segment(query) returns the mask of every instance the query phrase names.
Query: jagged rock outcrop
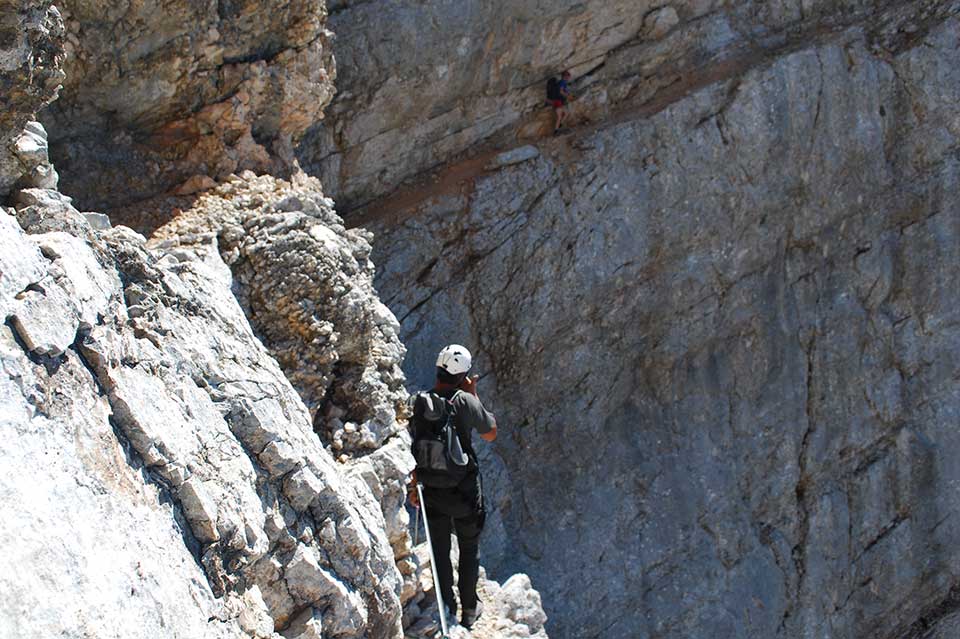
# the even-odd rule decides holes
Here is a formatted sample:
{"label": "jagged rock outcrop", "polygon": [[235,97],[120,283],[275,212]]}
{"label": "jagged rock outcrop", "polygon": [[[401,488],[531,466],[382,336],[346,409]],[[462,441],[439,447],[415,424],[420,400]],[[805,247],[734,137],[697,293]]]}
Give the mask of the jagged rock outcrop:
{"label": "jagged rock outcrop", "polygon": [[[423,599],[423,575],[412,552],[405,505],[405,481],[412,467],[408,440],[396,421],[396,400],[403,397],[395,319],[371,292],[364,233],[346,231],[313,180],[295,186],[269,177],[238,178],[200,201],[193,211],[151,244],[125,227],[98,232],[55,191],[24,190],[18,209],[0,213],[0,310],[8,321],[0,332],[4,423],[12,432],[0,452],[5,470],[0,487],[14,516],[0,524],[0,536],[9,546],[3,562],[8,605],[0,610],[0,630],[13,636],[194,636],[288,638],[402,636],[401,603],[406,614]],[[325,414],[367,411],[371,417],[354,431],[348,422],[322,442],[298,390],[308,398],[318,387],[299,379],[296,391],[243,316],[244,305],[260,329],[298,326],[293,315],[269,315],[239,291],[253,285],[241,274],[264,265],[253,277],[274,286],[255,290],[281,308],[284,296],[300,295],[324,322],[324,335],[343,350],[316,348],[317,352],[344,353],[342,368],[326,361]],[[491,621],[512,629],[544,616],[535,592],[520,576],[501,589],[491,581]],[[311,281],[310,295],[282,285],[279,271],[262,257],[282,248],[301,260],[300,273],[327,273]],[[14,583],[11,578],[26,566],[32,579]],[[207,230],[215,218],[224,224],[218,233]],[[279,354],[291,342],[270,341]],[[310,272],[309,264],[332,268]]]}
{"label": "jagged rock outcrop", "polygon": [[[258,0],[165,2],[162,7],[140,0],[118,3],[95,0],[67,0],[60,5],[67,29],[66,75],[62,96],[42,117],[51,134],[52,157],[64,176],[63,189],[89,210],[105,210],[137,228],[151,230],[169,219],[172,206],[188,206],[190,196],[243,169],[288,176],[294,163],[293,149],[302,133],[319,119],[333,92],[334,69],[323,1],[263,2]],[[168,194],[182,199],[141,202]]]}
{"label": "jagged rock outcrop", "polygon": [[258,335],[273,354],[312,412],[326,439],[336,454],[375,450],[399,432],[396,411],[406,400],[403,375],[399,366],[405,351],[398,337],[399,326],[394,316],[378,299],[372,285],[374,268],[370,258],[369,232],[345,229],[317,181],[301,175],[294,184],[251,175],[236,179],[200,197],[195,206],[155,233],[154,240],[169,246],[208,241],[212,235],[227,264],[231,267],[239,300]]}
{"label": "jagged rock outcrop", "polygon": [[456,158],[548,133],[552,125],[549,109],[543,109],[545,78],[566,68],[573,71],[578,99],[573,105],[573,122],[606,122],[644,108],[648,113],[706,84],[735,76],[763,61],[866,22],[869,47],[876,52],[892,51],[915,41],[925,28],[957,10],[955,3],[938,0],[898,2],[892,0],[800,1],[643,0],[639,1],[561,0],[546,3],[535,0],[449,0],[426,4],[415,0],[356,2],[330,1],[330,28],[338,34],[335,53],[340,63],[339,94],[299,149],[303,165],[321,180],[342,211],[352,210],[396,189],[398,183]]}
{"label": "jagged rock outcrop", "polygon": [[64,76],[61,66],[64,46],[63,37],[63,24],[59,13],[49,0],[1,0],[0,5],[0,113],[0,202],[6,199],[12,187],[56,187],[56,175],[47,161],[46,146],[46,135],[41,125],[33,120],[38,110],[55,98]]}
{"label": "jagged rock outcrop", "polygon": [[[30,566],[40,578],[3,586],[17,606],[2,616],[3,628],[39,630],[36,636],[79,636],[87,629],[103,635],[144,621],[134,636],[164,627],[189,635],[238,636],[242,631],[267,638],[307,612],[322,625],[324,636],[396,636],[400,631],[400,580],[379,501],[363,479],[335,463],[314,434],[310,414],[273,359],[252,333],[231,291],[232,277],[213,244],[151,252],[140,237],[122,227],[88,240],[59,231],[25,236],[10,213],[4,213],[3,313],[6,318],[4,359],[7,422],[25,453],[11,447],[5,454],[4,492],[17,520],[5,519],[3,534],[13,548],[4,575],[15,575],[22,559],[38,553],[45,560]],[[101,543],[92,543],[89,518],[99,513],[107,532]],[[115,609],[128,590],[138,597],[122,615]],[[82,609],[85,615],[49,614],[51,605],[62,611]],[[109,568],[101,563],[116,550],[120,564]],[[71,525],[56,524],[55,512]]]}
{"label": "jagged rock outcrop", "polygon": [[[312,416],[273,358],[254,335],[232,291],[234,279],[210,235],[187,246],[149,249],[143,238],[123,227],[96,232],[89,222],[104,223],[94,215],[83,216],[58,191],[26,187],[14,194],[15,209],[0,210],[2,344],[3,424],[8,428],[0,486],[12,514],[0,527],[5,544],[0,627],[9,636],[253,636],[257,637],[394,636],[401,634],[401,579],[392,545],[404,547],[393,520],[389,532],[381,504],[401,491],[408,456],[403,446],[385,445],[351,469],[336,463],[313,432]],[[403,352],[396,340],[379,346],[380,336],[362,318],[383,309],[374,296],[357,296],[327,327],[345,342],[359,341],[395,368]],[[24,31],[37,30],[36,11],[45,16],[41,34],[55,33],[57,12],[48,6],[24,6],[12,41],[20,43]],[[38,48],[25,67],[4,66],[28,79],[58,78],[56,70],[43,67],[46,42],[34,36],[26,44]],[[369,249],[358,233],[347,233],[331,213],[321,221],[332,226],[328,233],[360,254]],[[396,399],[382,393],[364,398],[365,406],[381,419],[393,419]],[[371,291],[370,273],[356,268],[350,279],[358,290]],[[267,197],[248,205],[262,214],[275,203]],[[35,150],[37,166],[49,165],[42,147]],[[37,186],[20,174],[15,186]],[[354,363],[364,369],[361,353],[354,351]],[[337,254],[343,245],[318,247]],[[369,339],[352,333],[371,330]],[[34,114],[13,114],[25,121]]]}
{"label": "jagged rock outcrop", "polygon": [[[378,288],[400,320],[410,356],[404,366],[413,385],[427,384],[434,345],[455,340],[475,346],[482,387],[502,425],[486,484],[495,504],[484,549],[492,574],[526,571],[542,592],[553,637],[904,637],[944,635],[955,622],[960,504],[956,491],[958,388],[957,287],[960,239],[957,169],[959,93],[956,2],[803,4],[803,15],[785,31],[768,30],[765,15],[799,13],[800,3],[725,3],[688,24],[689,5],[674,2],[679,20],[663,42],[691,33],[710,33],[730,51],[752,51],[768,37],[779,45],[730,67],[698,48],[678,52],[678,68],[689,69],[683,91],[661,87],[643,69],[660,44],[613,51],[601,71],[629,87],[620,112],[559,138],[532,141],[537,151],[494,160],[519,142],[444,168],[430,181],[376,202],[348,220],[374,230]],[[382,189],[376,179],[362,178],[351,187],[371,198]],[[434,79],[396,73],[427,94]],[[575,36],[561,20],[554,40]],[[400,123],[396,130],[417,137],[415,125]],[[568,66],[566,56],[554,56],[546,65]],[[504,23],[517,15],[500,2]]]}

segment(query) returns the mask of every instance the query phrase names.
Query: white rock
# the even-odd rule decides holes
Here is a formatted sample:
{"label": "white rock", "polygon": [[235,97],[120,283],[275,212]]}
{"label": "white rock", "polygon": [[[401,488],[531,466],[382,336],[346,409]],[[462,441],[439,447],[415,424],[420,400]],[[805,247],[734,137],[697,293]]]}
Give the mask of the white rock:
{"label": "white rock", "polygon": [[47,135],[42,125],[34,121],[27,123],[22,134],[18,137],[13,146],[13,152],[23,165],[25,172],[24,180],[28,186],[43,188],[56,189],[58,182],[58,175],[48,159],[48,150]]}
{"label": "white rock", "polygon": [[48,152],[47,135],[42,125],[39,122],[33,121],[27,123],[22,134],[17,138],[14,148],[15,152],[21,160],[26,163],[38,163],[46,161]]}
{"label": "white rock", "polygon": [[645,16],[643,25],[644,31],[644,36],[649,39],[659,39],[663,37],[679,23],[679,16],[675,8],[671,6],[666,6],[654,10]]}
{"label": "white rock", "polygon": [[59,356],[74,342],[80,322],[77,309],[74,303],[51,276],[36,284],[31,289],[18,294],[12,320],[15,330],[30,351],[41,355]]}
{"label": "white rock", "polygon": [[324,482],[309,468],[304,467],[292,474],[284,481],[283,490],[292,507],[299,512],[305,512],[325,487]]}
{"label": "white rock", "polygon": [[274,627],[274,622],[263,599],[260,589],[257,585],[253,585],[245,591],[242,597],[243,608],[237,620],[243,630],[257,639],[269,639],[273,637]]}
{"label": "white rock", "polygon": [[92,212],[84,212],[83,215],[92,228],[96,230],[106,230],[111,228],[112,224],[108,216],[100,213]]}
{"label": "white rock", "polygon": [[333,636],[354,631],[366,624],[366,608],[358,596],[326,569],[320,566],[315,553],[312,549],[301,544],[297,548],[293,557],[287,565],[284,572],[284,578],[291,593],[304,603],[323,603],[327,606],[323,624]]}
{"label": "white rock", "polygon": [[65,277],[59,282],[78,308],[81,327],[88,329],[100,322],[99,318],[106,314],[108,305],[113,298],[119,303],[122,285],[116,272],[103,269],[89,245],[78,237],[61,232],[30,236],[44,254],[62,269]]}
{"label": "white rock", "polygon": [[11,313],[16,302],[15,297],[26,289],[28,285],[38,282],[44,277],[47,271],[47,263],[36,246],[29,242],[14,216],[0,210],[0,311],[4,319]]}

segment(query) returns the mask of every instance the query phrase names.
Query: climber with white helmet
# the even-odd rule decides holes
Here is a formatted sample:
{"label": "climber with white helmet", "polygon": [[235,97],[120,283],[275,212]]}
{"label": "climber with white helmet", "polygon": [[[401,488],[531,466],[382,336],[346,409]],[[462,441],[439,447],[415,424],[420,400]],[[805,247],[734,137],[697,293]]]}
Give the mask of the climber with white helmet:
{"label": "climber with white helmet", "polygon": [[484,498],[477,457],[471,442],[471,436],[474,429],[484,441],[492,442],[496,438],[497,428],[494,416],[482,405],[476,389],[479,376],[467,376],[472,364],[471,353],[464,347],[454,343],[440,351],[436,363],[436,381],[432,390],[418,393],[411,398],[412,414],[410,427],[417,466],[411,488],[410,499],[415,506],[419,506],[415,490],[418,482],[422,487],[423,500],[435,561],[435,577],[439,582],[439,592],[451,615],[455,615],[457,610],[453,586],[453,573],[450,555],[452,532],[457,535],[459,550],[458,587],[462,612],[460,624],[469,629],[480,615],[481,609],[476,590],[479,571],[479,540],[485,520]]}

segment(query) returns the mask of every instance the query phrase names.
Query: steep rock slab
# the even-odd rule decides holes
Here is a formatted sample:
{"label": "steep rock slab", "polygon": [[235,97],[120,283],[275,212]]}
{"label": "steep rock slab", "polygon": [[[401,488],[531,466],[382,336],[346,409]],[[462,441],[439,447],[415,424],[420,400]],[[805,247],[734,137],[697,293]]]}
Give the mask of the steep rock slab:
{"label": "steep rock slab", "polygon": [[[161,486],[145,481],[144,470],[115,433],[110,404],[74,346],[54,359],[26,352],[21,337],[9,322],[0,329],[0,408],[2,474],[0,489],[8,513],[0,523],[0,539],[3,543],[0,616],[0,634],[7,636],[154,636],[161,634],[225,638],[246,636],[221,601],[214,598],[202,570],[183,541],[184,521]],[[0,236],[6,249],[0,298],[5,319],[20,311],[16,291],[44,279],[55,265],[42,257],[37,243],[51,238],[25,236],[11,215],[0,211]],[[99,270],[100,286],[70,264],[88,260],[92,254],[82,242],[63,254],[69,280],[94,285],[104,295],[81,305],[80,311],[105,314],[122,305],[120,281],[115,272]],[[79,322],[77,311],[50,304],[46,314],[74,313],[74,332]]]}
{"label": "steep rock slab", "polygon": [[[163,194],[188,196],[233,173],[246,169],[287,174],[293,161],[292,149],[303,132],[318,120],[333,93],[334,65],[328,42],[324,2],[188,1],[157,3],[144,0],[118,3],[95,0],[69,0],[61,6],[67,26],[66,80],[61,98],[42,117],[51,132],[52,157],[66,176],[63,188],[86,208],[119,213],[126,205]],[[153,229],[169,217],[169,202],[155,202],[146,213],[135,206],[127,214],[132,225]]]}
{"label": "steep rock slab", "polygon": [[956,284],[960,230],[958,166],[956,21],[950,20],[895,56],[874,55],[873,43],[899,33],[881,20],[783,57],[733,80],[709,86],[647,120],[629,121],[540,144],[542,154],[398,210],[384,209],[373,227],[381,239],[373,257],[383,267],[377,285],[400,320],[410,353],[407,374],[417,385],[429,382],[431,354],[442,341],[476,344],[477,365],[503,427],[486,483],[495,504],[485,562],[500,571],[527,571],[542,593],[554,636],[721,637],[902,636],[920,619],[928,629],[950,611],[960,573],[953,550],[960,543],[956,423],[959,409]]}

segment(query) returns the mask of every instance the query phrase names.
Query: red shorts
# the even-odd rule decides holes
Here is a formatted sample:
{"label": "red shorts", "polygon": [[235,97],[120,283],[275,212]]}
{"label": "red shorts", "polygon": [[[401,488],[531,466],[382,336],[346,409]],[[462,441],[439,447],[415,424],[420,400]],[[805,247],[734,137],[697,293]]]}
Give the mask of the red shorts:
{"label": "red shorts", "polygon": [[552,100],[550,101],[553,108],[558,109],[565,107],[564,106],[564,102],[561,98],[557,100]]}

